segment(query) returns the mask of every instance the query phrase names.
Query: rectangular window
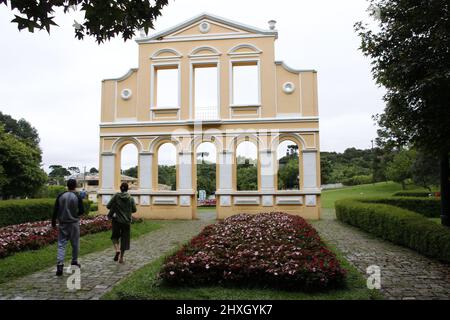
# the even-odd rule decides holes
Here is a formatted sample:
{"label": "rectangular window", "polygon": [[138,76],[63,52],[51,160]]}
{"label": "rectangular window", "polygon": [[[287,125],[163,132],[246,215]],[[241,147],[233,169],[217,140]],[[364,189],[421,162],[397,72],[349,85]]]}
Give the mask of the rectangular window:
{"label": "rectangular window", "polygon": [[259,93],[259,73],[258,66],[256,62],[251,62],[249,63],[234,63],[232,69],[232,82],[233,89],[232,105],[256,105],[260,104]]}
{"label": "rectangular window", "polygon": [[178,68],[174,67],[168,67],[164,68],[159,68],[155,70],[156,86],[156,100],[155,106],[159,108],[175,107],[179,107],[179,72]]}
{"label": "rectangular window", "polygon": [[194,97],[195,119],[202,120],[212,120],[218,118],[218,74],[217,65],[207,65],[203,66],[194,66]]}

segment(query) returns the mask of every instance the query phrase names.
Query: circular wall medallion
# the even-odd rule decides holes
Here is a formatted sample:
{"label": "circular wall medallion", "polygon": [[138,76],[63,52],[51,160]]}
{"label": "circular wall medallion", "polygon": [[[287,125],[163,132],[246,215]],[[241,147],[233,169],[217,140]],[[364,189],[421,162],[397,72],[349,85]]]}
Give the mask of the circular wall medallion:
{"label": "circular wall medallion", "polygon": [[283,84],[283,90],[286,94],[290,94],[294,92],[295,90],[295,85],[291,82],[287,82]]}
{"label": "circular wall medallion", "polygon": [[132,91],[129,89],[123,89],[121,93],[121,95],[122,99],[126,100],[130,99],[132,95]]}
{"label": "circular wall medallion", "polygon": [[200,23],[199,28],[200,32],[205,33],[209,32],[209,31],[211,27],[211,26],[208,22],[204,21],[205,22]]}

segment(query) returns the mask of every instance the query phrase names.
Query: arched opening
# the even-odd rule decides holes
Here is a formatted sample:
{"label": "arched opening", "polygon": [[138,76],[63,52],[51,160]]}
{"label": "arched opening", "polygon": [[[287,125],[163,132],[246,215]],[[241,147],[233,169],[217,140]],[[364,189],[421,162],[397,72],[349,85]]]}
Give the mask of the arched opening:
{"label": "arched opening", "polygon": [[236,151],[236,187],[237,191],[258,191],[258,161],[257,146],[253,143],[249,141],[243,141],[237,146]]}
{"label": "arched opening", "polygon": [[215,206],[216,178],[216,169],[217,159],[216,148],[214,144],[210,142],[205,142],[200,144],[197,148],[196,153],[196,166],[197,172],[196,176],[197,180],[197,192],[198,206]]}
{"label": "arched opening", "polygon": [[136,146],[132,143],[128,143],[122,147],[120,154],[120,174],[119,185],[124,182],[128,183],[129,187],[129,190],[134,190],[138,189],[138,177],[139,169],[138,150]]}
{"label": "arched opening", "polygon": [[277,151],[277,162],[278,166],[277,177],[277,186],[278,190],[300,190],[300,173],[299,152],[299,148],[298,144],[290,140],[286,140],[281,142],[278,146]]}
{"label": "arched opening", "polygon": [[158,183],[157,190],[162,191],[173,191],[177,190],[177,158],[176,147],[171,143],[163,143],[158,149],[157,159]]}

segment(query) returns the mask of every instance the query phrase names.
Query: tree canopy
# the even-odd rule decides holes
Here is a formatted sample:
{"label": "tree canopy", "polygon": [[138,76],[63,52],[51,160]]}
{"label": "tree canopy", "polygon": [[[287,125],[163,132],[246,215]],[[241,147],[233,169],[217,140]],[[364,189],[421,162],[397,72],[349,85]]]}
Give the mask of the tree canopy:
{"label": "tree canopy", "polygon": [[377,83],[385,87],[387,91],[384,97],[386,106],[383,114],[376,116],[380,127],[378,143],[402,146],[411,145],[418,149],[440,157],[441,212],[442,224],[450,226],[450,107],[450,2],[446,0],[428,0],[424,1],[406,0],[368,0],[373,10],[372,15],[377,21],[377,29],[372,31],[366,23],[358,22],[355,28],[361,39],[361,51],[372,60],[372,73]]}
{"label": "tree canopy", "polygon": [[15,13],[15,18],[10,22],[17,23],[19,30],[26,29],[30,32],[44,29],[48,32],[57,25],[55,21],[55,9],[62,9],[65,14],[71,10],[84,12],[84,20],[79,22],[74,21],[75,38],[82,39],[86,36],[92,36],[99,44],[120,34],[125,41],[130,39],[134,36],[136,31],[142,29],[148,34],[149,29],[154,29],[153,23],[160,14],[164,6],[168,5],[168,0],[136,0],[132,1],[124,0],[68,0],[46,1],[1,0],[0,0],[0,4],[10,5],[11,10]]}

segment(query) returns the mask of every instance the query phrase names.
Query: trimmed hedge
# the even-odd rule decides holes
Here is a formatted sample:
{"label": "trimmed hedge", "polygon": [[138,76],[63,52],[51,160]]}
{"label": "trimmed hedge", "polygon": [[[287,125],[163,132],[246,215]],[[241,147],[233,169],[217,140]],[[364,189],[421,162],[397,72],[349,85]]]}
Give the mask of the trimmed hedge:
{"label": "trimmed hedge", "polygon": [[[0,227],[29,222],[41,221],[51,219],[55,202],[55,199],[26,199],[24,200],[10,200],[0,201]],[[86,214],[89,213],[90,207],[89,201],[84,200],[83,202]]]}
{"label": "trimmed hedge", "polygon": [[408,247],[424,255],[450,263],[450,229],[435,223],[426,218],[420,214],[408,210],[385,204],[375,203],[353,199],[338,200],[335,205],[337,218],[341,221],[361,229],[391,242]]}
{"label": "trimmed hedge", "polygon": [[394,197],[432,197],[434,196],[434,192],[420,191],[400,191],[393,194]]}
{"label": "trimmed hedge", "polygon": [[441,206],[440,199],[436,198],[404,197],[394,197],[390,198],[372,198],[362,199],[361,202],[372,203],[377,203],[390,205],[412,211],[420,214],[426,217],[433,218],[439,218]]}

